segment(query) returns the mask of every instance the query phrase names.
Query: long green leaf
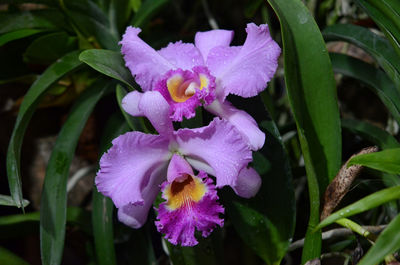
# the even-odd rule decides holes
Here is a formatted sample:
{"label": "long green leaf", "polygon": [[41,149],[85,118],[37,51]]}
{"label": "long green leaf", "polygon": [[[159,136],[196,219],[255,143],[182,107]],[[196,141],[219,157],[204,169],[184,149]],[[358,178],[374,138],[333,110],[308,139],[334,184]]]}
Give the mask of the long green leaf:
{"label": "long green leaf", "polygon": [[281,24],[284,58],[285,80],[289,101],[297,126],[306,168],[309,188],[311,208],[309,226],[306,237],[302,260],[303,263],[320,255],[321,241],[321,234],[311,232],[312,228],[319,222],[319,203],[320,195],[324,190],[329,181],[334,178],[341,165],[341,131],[338,107],[336,97],[336,91],[332,68],[326,47],[319,29],[312,16],[300,0],[268,0],[277,14]]}
{"label": "long green leaf", "polygon": [[168,0],[145,0],[141,5],[138,11],[134,16],[130,24],[136,27],[143,27],[148,20],[159,10],[166,4],[170,1]]}
{"label": "long green leaf", "polygon": [[[9,238],[25,236],[31,232],[36,232],[39,230],[40,212],[32,212],[30,213],[13,215],[5,216],[0,217],[0,238]],[[89,212],[77,207],[67,207],[67,218],[66,220],[69,225],[77,226],[89,235],[92,235],[91,221],[91,217]]]}
{"label": "long green leaf", "polygon": [[387,37],[391,42],[398,55],[400,56],[400,6],[399,1],[395,0],[382,0],[378,1],[370,0],[357,0],[356,3],[362,7],[367,13],[376,23],[380,27]]}
{"label": "long green leaf", "polygon": [[76,37],[70,37],[67,33],[63,32],[54,32],[37,38],[29,45],[24,54],[24,59],[30,62],[45,64],[51,63],[55,61],[59,58],[63,56],[67,53],[77,49],[77,41]]}
{"label": "long green leaf", "polygon": [[356,164],[362,165],[371,168],[385,172],[393,174],[400,174],[400,148],[396,148],[392,149],[388,149],[378,152],[368,154],[364,154],[353,157],[349,162],[348,165],[349,166]]}
{"label": "long green leaf", "polygon": [[220,231],[215,231],[215,229],[209,238],[199,238],[199,244],[193,247],[188,247],[176,246],[164,241],[168,250],[170,259],[172,264],[183,265],[215,265],[224,264],[222,257],[223,257],[222,252],[223,251],[221,242],[220,237]]}
{"label": "long green leaf", "polygon": [[62,257],[64,244],[66,217],[67,190],[66,186],[69,173],[69,169],[80,134],[84,127],[89,116],[98,100],[110,89],[113,84],[100,79],[94,83],[91,87],[85,90],[74,105],[68,117],[59,134],[51,155],[46,172],[42,194],[41,202],[40,237],[42,264],[60,264]]}
{"label": "long green leaf", "polygon": [[315,229],[316,230],[320,229],[329,225],[342,218],[346,218],[363,212],[374,208],[383,204],[400,198],[400,186],[395,186],[397,187],[393,187],[381,190],[365,197],[358,201],[333,213],[321,222]]}
{"label": "long green leaf", "polygon": [[2,46],[7,43],[11,41],[23,38],[37,34],[41,32],[43,32],[43,30],[37,29],[20,29],[22,30],[18,30],[6,33],[1,35],[0,38],[0,46]]}
{"label": "long green leaf", "polygon": [[125,63],[120,52],[116,52],[108,50],[93,49],[84,51],[79,55],[79,59],[101,73],[108,76],[118,80],[124,83],[133,89],[135,83],[131,74],[129,70],[125,67]]}
{"label": "long green leaf", "polygon": [[78,52],[73,52],[66,55],[50,66],[35,82],[31,87],[25,96],[20,108],[16,122],[9,144],[7,156],[7,169],[8,179],[11,195],[16,204],[21,207],[23,204],[21,185],[20,164],[20,154],[23,137],[27,126],[34,112],[42,97],[50,86],[66,74],[82,65],[78,58]]}
{"label": "long green leaf", "polygon": [[2,247],[0,247],[0,264],[4,264],[21,265],[30,265],[26,261],[19,257],[17,255],[10,251]]}
{"label": "long green leaf", "polygon": [[400,124],[400,92],[396,88],[393,82],[387,76],[384,72],[376,68],[371,65],[353,57],[347,56],[343,54],[339,54],[331,53],[330,56],[332,61],[332,65],[335,72],[338,72],[356,79],[367,84],[372,90],[378,96],[388,109],[393,116],[396,121]]}
{"label": "long green leaf", "polygon": [[[0,194],[0,205],[7,206],[17,206],[11,196],[5,195]],[[26,207],[30,203],[29,201],[24,199],[23,202],[23,207]]]}
{"label": "long green leaf", "polygon": [[355,134],[360,136],[381,148],[381,149],[396,148],[400,147],[400,143],[391,135],[387,132],[369,123],[353,119],[342,119],[342,127],[347,130]]}
{"label": "long green leaf", "polygon": [[102,48],[117,51],[119,50],[118,42],[120,39],[118,32],[112,28],[109,19],[106,15],[93,1],[87,0],[71,0],[67,1],[64,1],[64,11],[75,26],[87,39],[91,39],[95,38]]}
{"label": "long green leaf", "polygon": [[377,264],[383,260],[387,255],[391,254],[400,249],[400,239],[399,235],[400,227],[400,215],[397,215],[389,224],[385,229],[380,235],[373,246],[371,248],[365,255],[357,265],[373,265]]}
{"label": "long green leaf", "polygon": [[367,29],[359,26],[348,24],[337,24],[324,29],[323,34],[327,41],[335,41],[339,40],[351,43],[363,49],[374,57],[380,65],[395,83],[397,88],[400,89],[400,58],[387,40]]}
{"label": "long green leaf", "polygon": [[[259,153],[255,153],[254,160],[254,167],[262,176],[262,185],[257,195],[250,200],[240,199],[236,196],[230,197],[224,204],[227,208],[227,213],[230,217],[231,221],[244,242],[252,249],[268,264],[280,264],[280,262],[285,255],[294,232],[295,218],[295,203],[290,164],[283,145],[278,129],[273,121],[264,121],[261,126],[266,129],[266,143]],[[281,207],[276,207],[275,201],[279,201]]]}
{"label": "long green leaf", "polygon": [[[92,222],[94,234],[94,239],[96,252],[97,264],[103,265],[116,264],[116,258],[114,246],[113,217],[113,211],[114,207],[112,201],[98,192],[94,187],[92,201],[93,208],[92,215]],[[104,153],[111,145],[112,139],[128,131],[129,127],[120,115],[114,116],[107,122],[100,145],[101,153]]]}
{"label": "long green leaf", "polygon": [[18,30],[37,29],[53,30],[58,29],[64,29],[67,25],[64,20],[65,18],[61,12],[57,9],[51,8],[46,9],[18,12],[10,12],[2,13],[0,17],[0,34],[1,34]]}

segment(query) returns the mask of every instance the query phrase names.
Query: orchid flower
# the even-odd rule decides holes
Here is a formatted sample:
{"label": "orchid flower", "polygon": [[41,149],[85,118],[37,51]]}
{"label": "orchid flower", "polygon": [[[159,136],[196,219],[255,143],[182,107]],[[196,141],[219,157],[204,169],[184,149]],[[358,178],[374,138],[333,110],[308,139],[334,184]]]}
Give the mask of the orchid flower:
{"label": "orchid flower", "polygon": [[[207,126],[195,129],[181,129],[174,131],[172,122],[170,118],[170,107],[166,99],[158,91],[149,91],[143,95],[137,107],[138,111],[143,112],[160,135],[145,134],[140,132],[129,132],[122,135],[113,140],[113,146],[102,157],[100,161],[100,167],[95,180],[98,190],[106,196],[110,197],[118,210],[118,217],[120,221],[134,228],[139,228],[145,223],[149,211],[157,195],[160,191],[160,184],[167,180],[162,186],[163,196],[167,201],[159,206],[159,220],[156,225],[159,231],[166,234],[167,239],[174,244],[193,245],[197,242],[193,236],[195,228],[201,231],[203,236],[207,236],[215,225],[223,225],[218,216],[223,210],[216,201],[218,198],[214,189],[227,185],[231,186],[238,195],[247,198],[254,196],[262,183],[260,177],[254,169],[247,167],[252,160],[252,151],[233,125],[228,122],[217,117]],[[216,186],[206,177],[206,173],[216,177]],[[191,166],[200,171],[199,176],[194,176]]]}
{"label": "orchid flower", "polygon": [[[170,106],[170,117],[175,121],[182,121],[183,117],[192,118],[195,114],[195,107],[202,105],[210,112],[228,121],[238,129],[252,150],[259,150],[264,144],[265,136],[251,116],[245,112],[237,109],[224,99],[230,94],[246,97],[255,96],[265,88],[277,69],[277,60],[280,54],[280,49],[276,42],[271,38],[267,25],[257,26],[253,23],[249,23],[246,29],[248,35],[243,46],[229,46],[233,36],[233,31],[223,30],[215,30],[196,33],[194,44],[178,42],[172,43],[157,52],[137,36],[141,30],[133,27],[128,27],[120,43],[126,64],[145,94],[149,91],[159,91],[164,97]],[[142,116],[143,112],[138,111],[137,106],[144,94],[135,91],[126,95],[122,103],[126,112],[134,116]]]}

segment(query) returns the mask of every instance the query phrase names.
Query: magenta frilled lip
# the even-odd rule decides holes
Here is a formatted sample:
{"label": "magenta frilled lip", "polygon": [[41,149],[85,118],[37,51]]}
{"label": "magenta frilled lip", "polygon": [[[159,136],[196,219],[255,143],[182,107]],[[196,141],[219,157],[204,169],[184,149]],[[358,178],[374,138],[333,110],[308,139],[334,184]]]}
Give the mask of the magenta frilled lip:
{"label": "magenta frilled lip", "polygon": [[[281,50],[274,40],[270,36],[267,25],[257,25],[251,23],[246,26],[247,38],[242,46],[230,46],[233,36],[233,31],[223,30],[215,30],[196,33],[194,44],[181,42],[171,43],[166,47],[156,51],[139,38],[140,29],[128,27],[121,42],[123,55],[127,66],[144,92],[158,90],[164,97],[170,106],[170,118],[176,121],[182,121],[183,117],[190,118],[194,116],[196,107],[203,106],[212,113],[230,122],[236,127],[252,150],[258,150],[263,146],[265,139],[264,133],[260,130],[252,117],[246,113],[235,108],[225,100],[227,95],[232,94],[244,97],[250,97],[255,96],[264,89],[273,76],[278,66],[278,59]],[[133,107],[129,106],[138,102],[138,96],[128,95],[124,102],[124,109],[129,113],[135,116],[144,114],[133,110]]]}
{"label": "magenta frilled lip", "polygon": [[174,155],[171,160],[168,170],[168,176],[166,181],[161,185],[162,197],[165,201],[161,203],[156,211],[158,212],[156,226],[159,232],[165,234],[165,238],[171,243],[176,245],[179,244],[183,246],[195,246],[198,242],[195,236],[195,230],[200,231],[203,237],[207,237],[217,225],[223,227],[223,219],[219,216],[224,213],[224,209],[218,202],[218,196],[213,182],[204,171],[200,171],[198,176],[194,176],[193,172],[189,164],[180,156]]}

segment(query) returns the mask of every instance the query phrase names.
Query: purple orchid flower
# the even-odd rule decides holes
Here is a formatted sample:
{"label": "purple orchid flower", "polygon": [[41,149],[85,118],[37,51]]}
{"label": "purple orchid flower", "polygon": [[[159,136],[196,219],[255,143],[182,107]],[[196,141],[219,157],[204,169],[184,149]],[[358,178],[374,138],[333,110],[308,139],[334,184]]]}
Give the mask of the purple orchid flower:
{"label": "purple orchid flower", "polygon": [[[230,185],[238,195],[247,198],[254,196],[260,187],[261,183],[261,178],[254,169],[247,167],[252,160],[251,150],[235,127],[226,121],[216,117],[208,126],[195,129],[181,129],[174,131],[170,115],[170,106],[165,98],[157,91],[150,91],[143,94],[139,103],[136,108],[146,116],[160,135],[145,134],[140,132],[129,132],[114,139],[112,147],[102,157],[100,161],[100,167],[95,180],[98,190],[103,194],[111,198],[118,209],[118,217],[120,221],[134,228],[139,228],[145,223],[150,208],[160,190],[160,184],[167,179],[167,183],[162,184],[163,196],[167,201],[159,206],[159,210],[157,225],[159,231],[166,234],[167,239],[174,244],[191,245],[196,244],[194,233],[195,228],[202,232],[202,236],[207,236],[216,225],[223,225],[218,214],[223,212],[223,208],[216,202],[218,198],[211,180],[207,178],[205,172],[216,177],[216,188]],[[195,177],[189,164],[201,172]]]}
{"label": "purple orchid flower", "polygon": [[[223,30],[215,30],[196,33],[194,44],[178,42],[172,43],[157,52],[137,36],[141,30],[137,28],[128,27],[121,42],[122,50],[126,64],[145,93],[149,91],[159,91],[170,105],[170,118],[176,121],[182,121],[183,117],[190,118],[194,116],[196,107],[202,105],[210,112],[228,121],[237,128],[252,149],[257,150],[263,146],[265,141],[265,134],[258,128],[257,124],[251,116],[245,112],[237,109],[225,100],[227,95],[232,94],[244,97],[250,97],[255,96],[265,88],[277,69],[277,61],[281,50],[275,41],[271,38],[267,25],[256,26],[253,22],[246,27],[247,37],[243,46],[229,46],[233,36],[233,31]],[[135,91],[130,93],[122,101],[125,111],[134,116],[140,116],[144,114],[136,108],[143,94]]]}

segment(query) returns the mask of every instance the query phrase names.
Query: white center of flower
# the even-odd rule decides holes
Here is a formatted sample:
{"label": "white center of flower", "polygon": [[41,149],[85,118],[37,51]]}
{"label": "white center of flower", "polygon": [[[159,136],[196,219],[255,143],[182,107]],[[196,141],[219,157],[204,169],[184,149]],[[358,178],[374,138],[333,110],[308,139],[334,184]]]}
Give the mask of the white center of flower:
{"label": "white center of flower", "polygon": [[191,96],[195,94],[196,90],[197,87],[198,89],[198,85],[194,82],[191,82],[187,88],[186,89],[184,94],[187,96]]}

